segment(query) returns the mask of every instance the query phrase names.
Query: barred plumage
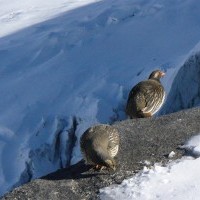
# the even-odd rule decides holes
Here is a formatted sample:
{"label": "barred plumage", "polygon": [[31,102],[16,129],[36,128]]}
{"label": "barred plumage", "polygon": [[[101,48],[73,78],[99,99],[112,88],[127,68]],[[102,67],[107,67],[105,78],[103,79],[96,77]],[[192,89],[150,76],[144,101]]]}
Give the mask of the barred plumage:
{"label": "barred plumage", "polygon": [[117,155],[119,148],[119,134],[118,130],[109,125],[97,125],[86,130],[83,134],[80,140],[80,146],[85,160],[87,164],[89,164],[108,167],[108,168],[115,169],[115,162],[113,158]]}
{"label": "barred plumage", "polygon": [[109,136],[108,151],[111,157],[113,158],[117,155],[119,147],[119,136],[118,132],[114,131],[110,133]]}
{"label": "barred plumage", "polygon": [[163,87],[160,82],[160,78],[165,74],[159,70],[155,70],[157,71],[153,71],[149,77],[149,79],[145,81],[143,81],[134,86],[129,94],[128,100],[127,102],[126,111],[127,115],[131,118],[144,117],[149,117],[153,115],[160,109],[164,102],[165,98],[165,92]]}

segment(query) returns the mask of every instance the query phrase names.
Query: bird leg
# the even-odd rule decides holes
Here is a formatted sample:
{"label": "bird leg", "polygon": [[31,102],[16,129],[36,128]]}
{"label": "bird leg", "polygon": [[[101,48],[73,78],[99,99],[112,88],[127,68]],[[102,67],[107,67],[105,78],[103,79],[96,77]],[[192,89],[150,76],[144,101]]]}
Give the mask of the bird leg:
{"label": "bird leg", "polygon": [[107,168],[106,166],[101,166],[100,171],[101,171]]}
{"label": "bird leg", "polygon": [[100,171],[104,169],[106,169],[106,167],[104,166],[98,165],[96,165],[92,168],[96,171]]}
{"label": "bird leg", "polygon": [[99,165],[95,165],[93,168],[94,170],[99,171],[101,168],[101,166]]}

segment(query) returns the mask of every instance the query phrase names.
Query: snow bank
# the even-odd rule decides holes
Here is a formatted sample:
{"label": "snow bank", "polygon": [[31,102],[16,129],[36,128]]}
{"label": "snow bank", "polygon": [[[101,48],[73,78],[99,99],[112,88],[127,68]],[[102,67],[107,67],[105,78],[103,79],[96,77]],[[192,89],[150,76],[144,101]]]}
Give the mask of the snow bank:
{"label": "snow bank", "polygon": [[167,76],[163,81],[165,87],[168,92],[179,62],[184,59],[187,54],[199,40],[200,3],[196,0],[175,1],[154,0],[150,1],[138,0],[110,0],[104,1],[86,0],[64,0],[43,2],[36,0],[22,1],[6,1],[0,0],[0,37],[0,89],[1,93],[0,104],[0,178],[0,194],[6,193],[13,185],[18,185],[37,177],[49,173],[54,170],[76,162],[81,159],[79,147],[79,138],[86,128],[97,123],[112,123],[117,120],[125,119],[124,109],[126,100],[131,87],[139,81],[147,78],[152,70],[159,68],[166,71]]}
{"label": "snow bank", "polygon": [[[123,199],[130,200],[134,199],[141,200],[156,200],[154,199],[162,200],[166,200],[170,199],[177,200],[198,200],[200,195],[200,189],[199,191],[200,181],[200,171],[199,173],[200,165],[200,158],[185,157],[180,160],[171,162],[171,163],[164,167],[158,164],[157,164],[152,167],[145,167],[142,171],[132,178],[124,181],[119,186],[113,186],[105,188],[100,190],[100,196],[102,200],[112,200],[117,199],[121,200]],[[200,155],[200,135],[192,138],[182,148],[192,149],[193,154]]]}

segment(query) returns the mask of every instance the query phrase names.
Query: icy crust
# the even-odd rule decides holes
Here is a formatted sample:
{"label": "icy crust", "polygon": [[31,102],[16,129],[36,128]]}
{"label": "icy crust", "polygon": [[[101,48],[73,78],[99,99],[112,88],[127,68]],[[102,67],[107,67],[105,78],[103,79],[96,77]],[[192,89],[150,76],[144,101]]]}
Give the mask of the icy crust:
{"label": "icy crust", "polygon": [[199,188],[200,184],[200,157],[199,159],[200,151],[200,135],[197,136],[193,137],[181,147],[183,148],[190,149],[191,155],[199,155],[196,159],[193,157],[188,156],[176,161],[171,162],[171,163],[164,167],[159,164],[155,164],[154,166],[150,167],[144,167],[144,169],[132,178],[125,180],[118,186],[114,185],[100,190],[100,196],[102,200],[112,200],[116,199],[121,200],[130,200],[134,199],[141,200],[156,200],[154,199],[163,200],[167,200],[171,199],[176,200],[198,200],[199,198],[200,192]]}

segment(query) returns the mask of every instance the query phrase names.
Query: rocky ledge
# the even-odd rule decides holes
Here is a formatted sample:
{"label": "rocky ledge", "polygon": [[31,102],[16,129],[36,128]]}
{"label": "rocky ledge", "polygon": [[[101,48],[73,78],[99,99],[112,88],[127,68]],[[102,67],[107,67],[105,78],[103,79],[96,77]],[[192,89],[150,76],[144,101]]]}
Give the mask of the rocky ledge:
{"label": "rocky ledge", "polygon": [[108,171],[96,172],[88,166],[85,166],[83,161],[81,161],[75,165],[65,169],[61,169],[44,177],[30,182],[22,186],[15,189],[0,199],[5,200],[9,200],[13,199],[20,200],[45,200],[43,199],[54,200],[71,199],[76,200],[99,199],[98,195],[99,189],[112,184],[119,184],[125,179],[136,173],[144,167],[146,162],[144,161],[149,161],[152,165],[156,162],[161,162],[164,166],[171,158],[167,156],[173,151],[176,153],[173,159],[177,159],[184,155],[185,151],[178,147],[192,136],[200,133],[200,108],[195,108],[193,109],[187,110],[156,118],[143,119],[127,120],[115,123],[113,126],[117,128],[120,132],[120,149],[117,158],[118,166],[116,172],[106,172]]}

